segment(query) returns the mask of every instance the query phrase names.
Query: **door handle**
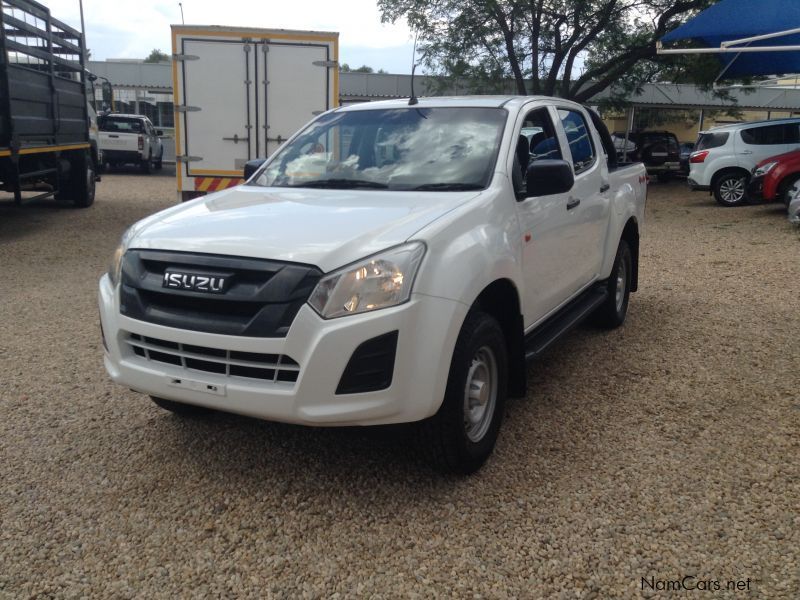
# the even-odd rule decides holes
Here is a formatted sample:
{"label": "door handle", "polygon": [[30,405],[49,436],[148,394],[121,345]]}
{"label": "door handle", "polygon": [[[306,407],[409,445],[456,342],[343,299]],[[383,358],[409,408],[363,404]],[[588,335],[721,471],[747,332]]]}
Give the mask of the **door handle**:
{"label": "door handle", "polygon": [[600,193],[603,193],[609,190],[610,188],[610,184],[608,183],[603,183],[600,188]]}
{"label": "door handle", "polygon": [[749,155],[753,154],[753,151],[745,150],[740,153],[744,155]]}
{"label": "door handle", "polygon": [[107,137],[112,138],[119,138],[119,136],[114,134],[111,134]]}
{"label": "door handle", "polygon": [[249,136],[240,137],[239,135],[235,133],[233,137],[222,137],[222,140],[228,141],[232,141],[237,144],[241,141],[242,142],[249,142]]}
{"label": "door handle", "polygon": [[570,210],[576,207],[580,204],[581,200],[576,198],[570,198],[568,201],[566,206],[567,210]]}

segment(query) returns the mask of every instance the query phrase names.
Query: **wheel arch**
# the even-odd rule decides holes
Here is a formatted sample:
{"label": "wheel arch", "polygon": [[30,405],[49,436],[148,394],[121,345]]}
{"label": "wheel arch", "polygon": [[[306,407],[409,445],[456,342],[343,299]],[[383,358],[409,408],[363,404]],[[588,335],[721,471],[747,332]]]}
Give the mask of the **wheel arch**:
{"label": "wheel arch", "polygon": [[713,174],[711,181],[711,188],[715,187],[720,178],[721,178],[725,175],[733,173],[739,173],[745,176],[748,182],[751,174],[746,168],[735,166],[728,166],[720,169]]}
{"label": "wheel arch", "polygon": [[483,289],[472,304],[472,309],[476,309],[488,314],[497,320],[504,334],[508,356],[509,371],[508,376],[508,395],[514,397],[523,397],[527,392],[526,365],[524,347],[524,323],[521,311],[520,295],[514,282],[506,278],[502,278],[494,281]]}

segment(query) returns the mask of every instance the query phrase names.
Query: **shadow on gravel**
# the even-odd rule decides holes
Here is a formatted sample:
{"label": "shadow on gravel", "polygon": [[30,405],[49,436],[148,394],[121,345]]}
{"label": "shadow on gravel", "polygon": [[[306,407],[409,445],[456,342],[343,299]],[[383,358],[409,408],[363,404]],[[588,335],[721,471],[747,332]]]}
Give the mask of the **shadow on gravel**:
{"label": "shadow on gravel", "polygon": [[[587,325],[571,333],[529,370],[530,384],[547,388],[544,399],[535,390],[522,399],[508,399],[507,416],[495,454],[480,472],[468,478],[441,474],[432,467],[417,445],[415,425],[337,428],[315,428],[268,422],[224,413],[215,413],[196,419],[185,419],[157,411],[156,418],[148,420],[146,449],[166,468],[180,471],[180,478],[208,486],[234,490],[241,496],[268,493],[273,485],[281,485],[299,494],[316,494],[321,489],[341,495],[356,503],[372,503],[376,481],[382,488],[381,495],[422,496],[429,498],[449,499],[454,491],[494,481],[510,469],[518,471],[518,476],[534,482],[553,470],[553,448],[569,449],[558,459],[579,463],[590,461],[597,448],[576,447],[569,442],[574,434],[563,422],[564,412],[573,420],[591,420],[585,409],[594,399],[574,396],[568,381],[575,377],[589,377],[575,370],[583,368],[575,358],[593,351],[604,352],[620,332],[609,332]],[[525,437],[524,451],[516,448],[515,439],[521,435]],[[543,436],[530,434],[535,430],[546,432]]]}
{"label": "shadow on gravel", "polygon": [[54,213],[68,213],[76,211],[73,207],[61,205],[52,198],[29,201],[23,200],[22,206],[15,204],[13,199],[9,200],[2,198],[0,202],[0,244],[10,240],[24,237],[35,232],[45,224]]}

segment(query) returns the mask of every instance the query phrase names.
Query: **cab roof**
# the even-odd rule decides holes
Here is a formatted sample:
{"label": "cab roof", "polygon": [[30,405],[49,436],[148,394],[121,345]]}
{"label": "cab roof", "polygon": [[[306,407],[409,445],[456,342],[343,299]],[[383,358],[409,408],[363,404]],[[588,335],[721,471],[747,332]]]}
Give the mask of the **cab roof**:
{"label": "cab roof", "polygon": [[[538,100],[555,101],[574,106],[580,106],[572,101],[558,99],[547,96],[486,95],[472,95],[470,96],[418,97],[418,104],[412,106],[419,108],[424,107],[430,108],[447,107],[473,107],[496,108],[506,107],[515,108],[527,103]],[[340,111],[349,111],[405,108],[409,107],[409,98],[365,102],[345,106],[336,110]]]}

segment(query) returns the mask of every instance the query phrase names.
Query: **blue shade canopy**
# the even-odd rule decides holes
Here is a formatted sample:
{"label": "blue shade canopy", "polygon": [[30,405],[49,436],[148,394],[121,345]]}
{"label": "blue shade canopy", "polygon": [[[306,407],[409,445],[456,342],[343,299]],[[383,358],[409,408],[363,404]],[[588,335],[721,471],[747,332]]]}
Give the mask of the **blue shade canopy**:
{"label": "blue shade canopy", "polygon": [[[722,0],[663,37],[661,42],[674,42],[680,40],[698,40],[710,47],[718,47],[723,42],[800,28],[800,0]],[[749,76],[800,73],[800,51],[778,51],[780,52],[722,53],[717,55],[723,66],[727,67],[724,78],[739,78]],[[800,45],[800,33],[754,42],[749,45],[762,47]]]}

